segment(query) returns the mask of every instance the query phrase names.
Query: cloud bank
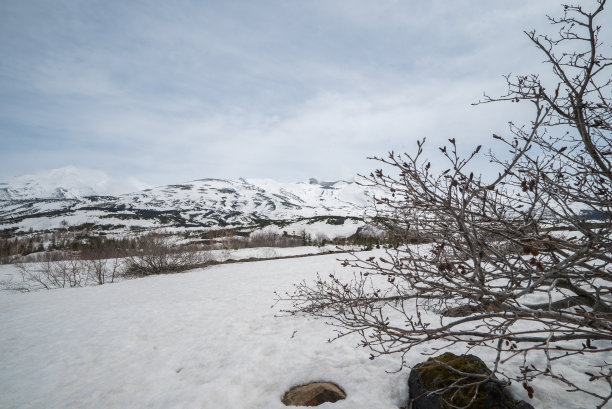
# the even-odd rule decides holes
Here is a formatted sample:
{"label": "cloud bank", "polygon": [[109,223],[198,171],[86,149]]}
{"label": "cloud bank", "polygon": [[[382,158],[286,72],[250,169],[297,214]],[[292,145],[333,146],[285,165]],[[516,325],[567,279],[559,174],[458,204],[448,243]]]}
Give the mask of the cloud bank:
{"label": "cloud bank", "polygon": [[[72,165],[102,170],[114,178],[134,177],[152,186],[207,177],[266,177],[284,180],[305,180],[312,175],[334,180],[370,171],[377,166],[365,158],[390,151],[412,151],[417,138],[427,137],[433,147],[454,136],[470,147],[490,140],[491,132],[505,132],[509,120],[528,121],[529,107],[501,105],[472,107],[485,90],[494,95],[504,92],[502,74],[544,71],[542,59],[521,32],[530,28],[550,31],[545,15],[561,11],[558,1],[485,2],[347,1],[178,2],[150,1],[116,2],[63,1],[6,1],[0,5],[0,140],[0,177]],[[606,31],[603,41],[612,44]]]}

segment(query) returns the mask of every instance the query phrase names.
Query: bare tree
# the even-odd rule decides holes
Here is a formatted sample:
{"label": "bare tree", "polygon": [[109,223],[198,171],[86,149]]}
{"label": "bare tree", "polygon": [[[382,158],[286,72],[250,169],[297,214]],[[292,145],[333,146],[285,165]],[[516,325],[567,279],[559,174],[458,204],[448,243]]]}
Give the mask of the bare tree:
{"label": "bare tree", "polygon": [[[435,173],[423,155],[424,140],[418,141],[417,153],[375,158],[393,172],[378,170],[365,179],[371,184],[386,189],[388,196],[376,199],[376,220],[404,244],[385,249],[385,256],[362,259],[356,254],[343,265],[359,268],[360,273],[347,283],[336,276],[296,285],[295,292],[277,297],[292,304],[291,313],[303,312],[328,319],[337,329],[339,338],[353,332],[361,336],[361,344],[372,349],[372,359],[381,354],[400,353],[404,365],[407,351],[439,339],[444,348],[491,348],[497,353],[491,374],[467,383],[472,386],[489,381],[504,382],[519,381],[532,397],[531,381],[538,376],[551,377],[565,384],[569,390],[594,396],[602,409],[612,398],[612,240],[612,152],[611,59],[600,54],[599,25],[606,0],[598,0],[593,12],[573,5],[564,6],[562,17],[548,19],[559,30],[553,37],[526,31],[527,38],[542,52],[556,82],[549,85],[538,75],[507,76],[508,94],[498,98],[485,97],[480,103],[503,101],[531,103],[534,115],[530,123],[522,126],[511,124],[508,136],[492,136],[506,146],[510,154],[489,157],[500,173],[489,180],[470,171],[482,147],[462,158],[454,138],[440,150],[448,169]],[[584,374],[589,382],[570,378],[557,369],[565,358],[578,354],[598,357],[600,364]],[[520,375],[512,374],[504,363],[520,357]],[[415,236],[427,244],[408,245]]]}

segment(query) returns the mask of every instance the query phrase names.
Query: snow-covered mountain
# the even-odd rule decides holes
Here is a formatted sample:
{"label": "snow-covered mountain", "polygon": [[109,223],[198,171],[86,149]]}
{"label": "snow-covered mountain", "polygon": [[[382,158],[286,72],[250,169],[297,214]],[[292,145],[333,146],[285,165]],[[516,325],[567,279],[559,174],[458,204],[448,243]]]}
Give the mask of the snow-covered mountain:
{"label": "snow-covered mountain", "polygon": [[12,178],[6,182],[0,182],[0,200],[51,199],[72,199],[100,194],[98,191],[107,181],[107,176],[102,172],[81,169],[71,166],[34,174],[17,176]]}
{"label": "snow-covered mountain", "polygon": [[143,185],[137,181],[128,179],[119,181],[113,180],[105,173],[101,171],[71,166],[13,177],[6,181],[0,183],[0,200],[58,199],[79,199],[87,196],[108,195],[137,189]]}
{"label": "snow-covered mountain", "polygon": [[[0,229],[34,230],[38,231],[57,228],[65,225],[94,227],[103,230],[146,228],[195,228],[208,229],[288,223],[308,219],[312,220],[333,218],[332,223],[340,223],[347,218],[362,219],[367,202],[366,190],[356,183],[343,181],[322,182],[312,178],[309,182],[285,183],[267,179],[239,179],[235,180],[203,179],[181,184],[164,186],[116,196],[99,196],[100,188],[105,182],[103,178],[88,178],[91,174],[79,179],[68,169],[64,168],[64,175],[68,173],[70,184],[61,184],[62,176],[47,178],[43,180],[32,177],[16,178],[17,182],[0,185]],[[98,182],[92,186],[87,184],[93,180]]]}

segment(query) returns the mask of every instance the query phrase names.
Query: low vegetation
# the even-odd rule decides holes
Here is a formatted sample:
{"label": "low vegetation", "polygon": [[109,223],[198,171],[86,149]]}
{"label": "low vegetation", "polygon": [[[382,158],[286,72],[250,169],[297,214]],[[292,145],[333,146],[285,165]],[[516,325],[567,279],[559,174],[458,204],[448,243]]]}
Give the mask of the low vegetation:
{"label": "low vegetation", "polygon": [[148,234],[130,239],[109,239],[101,237],[95,237],[85,242],[76,240],[66,243],[58,249],[54,249],[18,258],[15,263],[21,276],[21,281],[4,283],[5,288],[21,291],[70,287],[79,287],[87,285],[100,285],[113,282],[119,277],[130,277],[177,272],[205,265],[210,259],[209,252],[195,245],[176,245],[172,243],[172,237],[156,234]]}
{"label": "low vegetation", "polygon": [[279,233],[263,230],[251,232],[232,229],[211,231],[204,234],[204,238],[187,233],[182,235],[145,232],[124,237],[101,234],[86,225],[77,227],[63,224],[61,229],[51,232],[37,233],[31,232],[26,236],[18,236],[13,232],[8,232],[4,237],[0,237],[0,264],[16,264],[22,279],[18,282],[0,282],[4,288],[21,291],[100,285],[113,282],[120,277],[128,278],[179,272],[216,263],[211,250],[229,251],[247,248],[271,248],[268,252],[262,251],[262,258],[276,258],[276,253],[273,248],[308,246],[341,245],[361,246],[366,251],[385,242],[384,238],[372,237],[359,232],[350,237],[330,239],[321,233],[313,236],[303,231],[298,234]]}

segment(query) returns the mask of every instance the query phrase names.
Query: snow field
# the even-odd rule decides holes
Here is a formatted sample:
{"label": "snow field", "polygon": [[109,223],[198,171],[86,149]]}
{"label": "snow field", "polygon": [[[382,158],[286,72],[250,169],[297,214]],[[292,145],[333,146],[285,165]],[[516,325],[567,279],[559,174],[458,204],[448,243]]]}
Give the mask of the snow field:
{"label": "snow field", "polygon": [[256,408],[285,408],[279,399],[290,386],[314,380],[336,381],[348,394],[347,400],[333,404],[333,408],[396,408],[407,399],[406,375],[386,375],[383,370],[396,367],[396,361],[389,358],[371,364],[365,351],[354,347],[357,342],[325,342],[333,333],[321,322],[302,317],[274,318],[277,309],[269,308],[273,302],[273,290],[289,289],[292,283],[303,278],[313,277],[316,271],[330,271],[340,268],[335,255],[253,263],[222,265],[181,274],[157,276],[101,286],[24,294],[4,293],[0,298],[0,362],[3,368],[0,379],[4,391],[0,396],[0,407],[13,408]]}
{"label": "snow field", "polygon": [[[280,401],[282,394],[292,386],[312,381],[334,381],[347,392],[347,400],[318,406],[324,408],[396,409],[406,404],[408,370],[393,374],[400,364],[399,356],[386,356],[369,361],[369,350],[357,347],[356,337],[346,337],[332,343],[325,342],[335,334],[322,322],[305,316],[275,317],[281,307],[271,307],[274,301],[273,290],[284,292],[301,280],[313,281],[318,271],[324,277],[333,272],[348,279],[352,273],[336,260],[343,255],[325,255],[312,257],[220,265],[179,274],[154,276],[100,286],[19,294],[0,291],[0,385],[0,408],[228,408],[263,409],[286,408]],[[510,390],[518,398],[528,400],[535,408],[593,408],[596,401],[585,396],[566,392],[563,385],[543,378],[534,383],[535,399],[529,400],[520,385],[513,383]],[[580,375],[597,361],[589,356],[576,356],[563,361],[560,371],[570,377]],[[420,352],[430,352],[442,342],[432,342],[406,356],[407,364],[413,365],[426,359]],[[494,350],[472,350],[490,364],[494,358]],[[508,372],[517,373],[522,360],[521,356],[508,364]],[[370,253],[380,257],[381,251]]]}

